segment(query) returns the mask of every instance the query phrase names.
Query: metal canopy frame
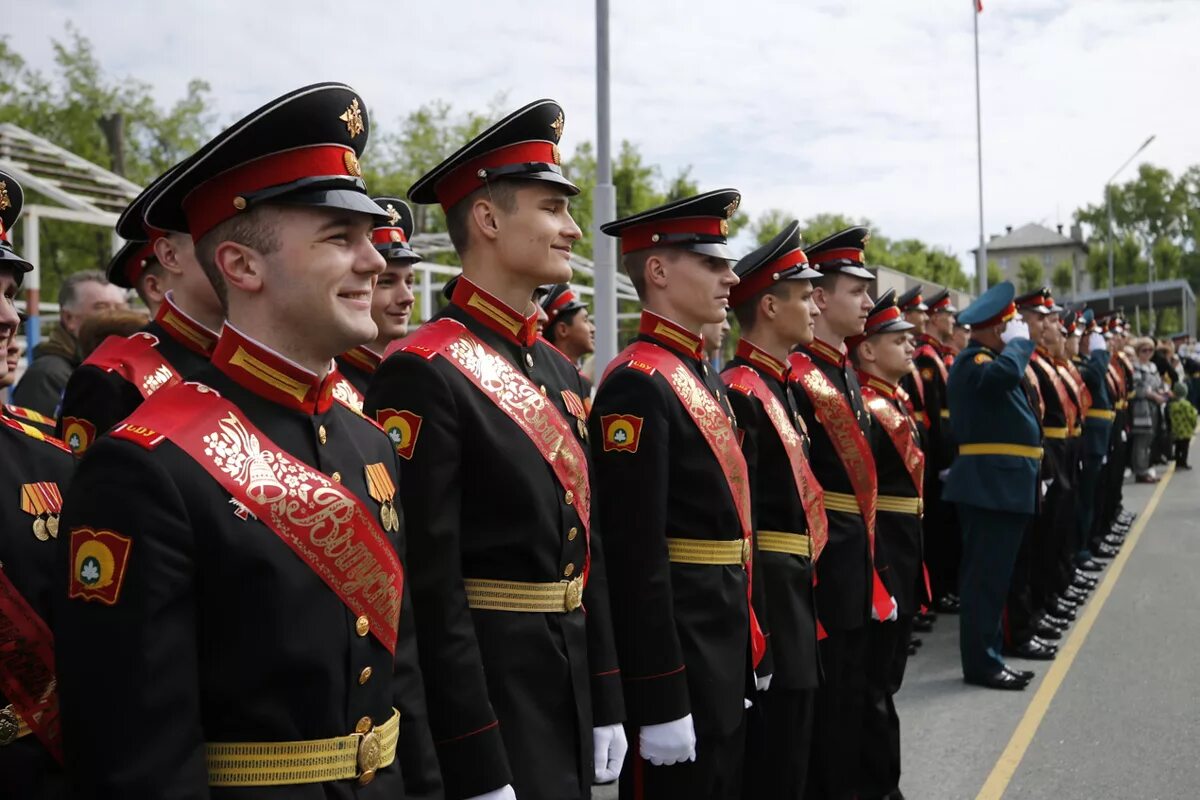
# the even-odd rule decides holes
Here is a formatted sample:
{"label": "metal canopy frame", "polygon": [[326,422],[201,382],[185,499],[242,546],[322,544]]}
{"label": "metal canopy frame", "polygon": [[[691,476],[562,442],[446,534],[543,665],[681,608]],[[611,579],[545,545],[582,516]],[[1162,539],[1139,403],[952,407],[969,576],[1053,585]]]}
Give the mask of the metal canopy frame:
{"label": "metal canopy frame", "polygon": [[1197,330],[1196,321],[1196,295],[1186,279],[1174,279],[1114,287],[1111,291],[1107,288],[1091,292],[1077,294],[1068,298],[1068,303],[1073,304],[1085,303],[1099,314],[1115,308],[1122,309],[1138,330],[1142,329],[1140,313],[1141,309],[1159,309],[1167,307],[1176,307],[1180,308],[1183,331],[1195,339]]}
{"label": "metal canopy frame", "polygon": [[[33,270],[24,279],[29,317],[26,329],[28,360],[32,362],[34,349],[39,337],[40,313],[40,246],[39,223],[41,219],[55,219],[114,228],[120,213],[140,192],[142,187],[51,142],[12,123],[0,123],[0,169],[13,176],[21,185],[26,194],[33,192],[61,205],[55,206],[38,203],[26,205],[17,224],[22,234],[21,254],[33,265]],[[121,242],[113,231],[114,252]]]}

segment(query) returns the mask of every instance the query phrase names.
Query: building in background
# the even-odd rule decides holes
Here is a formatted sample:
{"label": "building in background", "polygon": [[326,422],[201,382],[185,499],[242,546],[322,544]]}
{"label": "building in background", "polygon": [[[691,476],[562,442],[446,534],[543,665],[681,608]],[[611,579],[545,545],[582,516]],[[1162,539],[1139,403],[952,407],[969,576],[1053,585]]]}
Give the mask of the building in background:
{"label": "building in background", "polygon": [[1075,295],[1092,291],[1094,283],[1087,269],[1089,249],[1078,223],[1071,227],[1069,236],[1064,233],[1064,226],[1060,224],[1053,230],[1037,223],[1029,223],[1016,228],[1007,225],[1005,234],[993,234],[987,244],[988,261],[999,268],[1002,278],[1011,281],[1021,290],[1030,290],[1039,285],[1051,285],[1061,294]]}

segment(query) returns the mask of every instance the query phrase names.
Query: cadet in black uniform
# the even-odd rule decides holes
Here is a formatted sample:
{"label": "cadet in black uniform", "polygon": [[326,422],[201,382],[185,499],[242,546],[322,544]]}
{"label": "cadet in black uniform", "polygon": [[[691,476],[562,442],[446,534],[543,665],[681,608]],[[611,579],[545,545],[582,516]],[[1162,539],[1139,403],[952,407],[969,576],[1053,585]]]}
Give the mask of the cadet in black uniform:
{"label": "cadet in black uniform", "polygon": [[544,99],[517,110],[478,136],[412,186],[408,199],[419,204],[440,203],[447,213],[449,234],[464,264],[447,308],[403,341],[374,375],[365,407],[388,431],[404,461],[403,502],[410,529],[411,576],[431,724],[450,798],[476,797],[558,800],[589,797],[593,779],[614,780],[624,755],[623,708],[604,579],[603,554],[590,524],[591,493],[580,380],[567,358],[536,336],[533,292],[537,286],[570,278],[570,250],[582,234],[567,209],[578,189],[561,174],[557,144],[565,121],[560,106]]}
{"label": "cadet in black uniform", "polygon": [[808,434],[797,412],[786,358],[795,345],[811,343],[816,306],[812,301],[811,279],[821,276],[809,267],[800,243],[799,223],[793,220],[778,236],[740,260],[734,268],[741,281],[731,292],[731,300],[742,331],[734,358],[721,374],[739,427],[750,480],[754,525],[759,552],[755,579],[765,587],[770,631],[767,653],[771,682],[748,713],[744,798],[803,798],[809,758],[814,697],[820,678],[813,590],[813,564],[827,537],[822,491],[808,465]]}
{"label": "cadet in black uniform", "polygon": [[387,267],[377,280],[372,297],[372,318],[379,329],[375,341],[357,347],[339,356],[337,360],[339,369],[360,395],[365,395],[371,379],[383,359],[390,344],[407,334],[415,299],[413,289],[415,264],[423,259],[409,245],[414,229],[413,213],[407,203],[397,197],[376,197],[375,201],[387,216],[384,222],[371,233],[376,248],[385,258]]}
{"label": "cadet in black uniform", "polygon": [[728,219],[737,209],[741,195],[729,188],[690,197],[604,225],[603,232],[620,238],[624,267],[644,304],[637,340],[617,357],[600,383],[589,422],[596,468],[597,526],[604,539],[609,564],[614,625],[629,710],[630,757],[621,781],[622,798],[734,798],[741,795],[745,698],[755,689],[753,668],[766,647],[749,605],[752,534],[748,477],[723,384],[703,357],[702,325],[725,319],[731,289],[738,281],[727,244]]}
{"label": "cadet in black uniform", "polygon": [[126,289],[138,285],[144,271],[150,268],[161,270],[165,296],[153,319],[142,331],[127,339],[109,337],[72,373],[64,391],[57,434],[79,455],[83,455],[98,436],[106,433],[157,390],[189,378],[209,363],[224,316],[217,295],[197,262],[193,242],[188,233],[147,227],[142,219],[147,205],[176,173],[176,166],[155,180],[124,210],[116,226],[117,233],[128,240],[106,267],[109,281]]}
{"label": "cadet in black uniform", "polygon": [[[54,687],[54,642],[48,626],[51,603],[62,582],[56,542],[59,536],[62,493],[67,490],[74,464],[68,449],[24,421],[5,415],[0,420],[0,494],[4,501],[0,509],[0,705],[0,781],[6,797],[51,800],[68,797],[61,762],[62,743],[58,720],[58,699]],[[24,276],[33,266],[12,249],[6,236],[22,210],[23,192],[15,178],[0,172],[0,340],[7,341],[20,324],[14,301]],[[7,360],[0,364],[0,374],[6,375],[9,369]]]}
{"label": "cadet in black uniform", "polygon": [[872,275],[863,265],[867,228],[855,227],[834,234],[806,249],[810,262],[823,276],[815,281],[814,297],[819,308],[814,339],[791,356],[798,408],[813,440],[810,450],[813,471],[824,489],[830,539],[817,566],[817,614],[827,636],[819,643],[825,681],[817,693],[810,774],[805,795],[812,798],[851,798],[857,793],[863,742],[862,725],[867,688],[868,626],[872,620],[895,618],[895,603],[874,570],[884,555],[874,549],[876,473],[870,442],[872,427],[861,397],[858,380],[846,357],[844,339],[860,334],[873,304],[868,291]]}
{"label": "cadet in black uniform", "polygon": [[156,393],[85,456],[64,507],[61,560],[70,583],[58,602],[55,624],[67,763],[75,798],[159,797],[356,798],[441,797],[441,790],[425,716],[404,572],[404,534],[395,502],[397,460],[389,439],[378,427],[334,398],[333,356],[375,336],[369,311],[371,285],[385,265],[369,239],[377,209],[364,190],[357,159],[367,142],[368,122],[362,100],[348,86],[327,83],[305,87],[264,105],[208,143],[158,191],[145,210],[148,225],[189,232],[229,315],[208,369]]}
{"label": "cadet in black uniform", "polygon": [[[589,317],[587,306],[567,283],[552,285],[538,303],[547,316],[542,335],[578,367],[584,358],[595,351],[595,327]],[[585,389],[584,402],[590,407],[592,388],[592,382],[580,374]]]}
{"label": "cadet in black uniform", "polygon": [[878,478],[877,549],[886,552],[884,580],[897,602],[898,619],[871,626],[868,692],[865,717],[862,774],[859,781],[859,798],[903,798],[900,792],[901,760],[900,723],[893,700],[905,673],[912,620],[922,606],[930,601],[923,571],[922,521],[926,455],[922,450],[921,429],[908,410],[898,386],[900,379],[912,373],[913,357],[912,323],[902,317],[891,289],[878,299],[861,334],[846,343],[858,373],[864,404],[872,416],[875,429],[873,448]]}

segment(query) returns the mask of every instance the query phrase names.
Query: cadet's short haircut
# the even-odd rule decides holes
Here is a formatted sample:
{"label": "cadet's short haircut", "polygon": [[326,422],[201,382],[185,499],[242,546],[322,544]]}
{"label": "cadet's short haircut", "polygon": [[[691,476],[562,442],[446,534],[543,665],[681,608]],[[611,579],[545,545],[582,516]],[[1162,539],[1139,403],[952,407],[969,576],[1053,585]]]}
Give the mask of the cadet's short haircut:
{"label": "cadet's short haircut", "polygon": [[485,197],[489,199],[504,212],[510,214],[517,210],[517,193],[523,181],[509,179],[497,181],[477,189],[450,208],[446,213],[447,232],[456,251],[461,257],[466,251],[469,244],[469,231],[470,211],[476,200]]}
{"label": "cadet's short haircut", "polygon": [[157,277],[161,278],[165,270],[160,262],[155,257],[151,256],[146,261],[145,265],[135,284],[134,289],[138,296],[147,307],[149,307],[145,290],[146,279],[150,277]]}
{"label": "cadet's short haircut", "polygon": [[553,343],[557,340],[556,328],[560,324],[571,325],[574,319],[582,309],[582,306],[562,313],[555,317],[552,323],[546,327],[543,333],[544,338]]}
{"label": "cadet's short haircut", "polygon": [[270,206],[260,206],[220,223],[204,235],[195,247],[197,260],[214,288],[224,313],[228,315],[228,301],[227,288],[220,270],[215,262],[215,251],[222,242],[231,241],[253,249],[267,256],[280,248],[277,226],[269,211]]}
{"label": "cadet's short haircut", "polygon": [[788,281],[780,281],[764,288],[732,309],[742,331],[752,328],[756,323],[758,309],[761,299],[769,294],[774,295],[783,300],[789,299],[791,295],[791,287]]}
{"label": "cadet's short haircut", "polygon": [[82,284],[92,282],[105,286],[109,283],[105,274],[98,270],[82,270],[66,277],[59,288],[58,302],[60,307],[73,307],[78,300],[79,288]]}
{"label": "cadet's short haircut", "polygon": [[671,247],[657,247],[632,252],[622,256],[622,268],[630,279],[639,298],[645,300],[645,289],[646,285],[645,272],[646,263],[649,258],[656,255],[664,260],[673,261],[680,251]]}

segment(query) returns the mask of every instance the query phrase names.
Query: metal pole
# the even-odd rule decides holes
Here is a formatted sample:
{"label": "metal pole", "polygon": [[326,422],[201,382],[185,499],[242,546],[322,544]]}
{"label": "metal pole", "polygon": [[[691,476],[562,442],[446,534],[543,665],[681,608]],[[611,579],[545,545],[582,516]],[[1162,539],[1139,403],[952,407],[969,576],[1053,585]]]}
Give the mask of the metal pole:
{"label": "metal pole", "polygon": [[1112,188],[1110,183],[1105,186],[1106,195],[1107,223],[1106,243],[1107,253],[1108,285],[1109,291],[1110,308],[1115,308],[1114,254],[1113,252],[1112,235],[1113,223],[1111,197]]}
{"label": "metal pole", "polygon": [[1148,281],[1147,288],[1149,319],[1149,334],[1151,337],[1155,336],[1157,327],[1154,309],[1153,295],[1155,275],[1155,266],[1152,245],[1147,247],[1148,253]]}
{"label": "metal pole", "polygon": [[979,245],[977,253],[977,275],[979,290],[981,294],[988,289],[987,251],[984,228],[983,184],[981,107],[980,71],[978,25],[978,7],[975,0],[971,0],[972,14],[974,30],[975,79],[976,97],[977,149],[979,220]]}
{"label": "metal pole", "polygon": [[40,243],[39,218],[37,212],[28,212],[23,222],[24,227],[22,239],[23,256],[33,265],[33,269],[26,275],[23,284],[26,290],[27,318],[26,328],[27,362],[32,365],[34,358],[34,351],[40,339]]}
{"label": "metal pole", "polygon": [[616,240],[601,232],[600,226],[616,218],[616,201],[615,188],[612,182],[611,153],[609,63],[609,0],[596,0],[596,60],[597,122],[596,183],[593,195],[593,215],[594,309],[596,325],[594,372],[597,382],[617,353]]}

